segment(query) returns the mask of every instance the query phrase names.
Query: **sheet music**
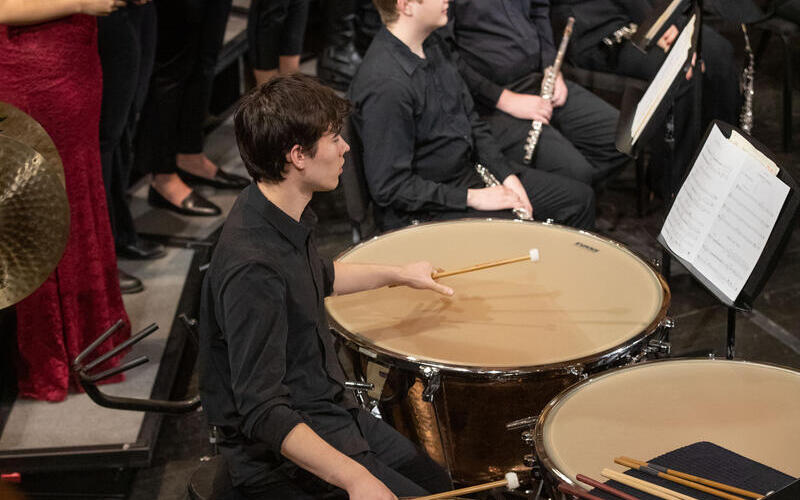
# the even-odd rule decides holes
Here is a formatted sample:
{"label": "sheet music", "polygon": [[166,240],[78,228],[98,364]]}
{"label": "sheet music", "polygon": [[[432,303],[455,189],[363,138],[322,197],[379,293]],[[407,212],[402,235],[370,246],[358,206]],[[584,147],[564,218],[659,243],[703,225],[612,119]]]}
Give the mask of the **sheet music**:
{"label": "sheet music", "polygon": [[661,232],[662,238],[676,254],[688,262],[732,302],[737,298],[759,259],[789,191],[789,187],[771,173],[770,169],[750,154],[744,154],[738,145],[725,137],[715,125],[677,197]]}
{"label": "sheet music", "polygon": [[735,130],[732,130],[731,136],[728,140],[752,156],[766,168],[769,170],[772,175],[777,175],[780,170],[775,163],[760,151],[753,146],[750,142]]}
{"label": "sheet music", "polygon": [[694,165],[677,195],[660,232],[669,246],[678,256],[689,262],[693,261],[716,219],[716,215],[722,206],[734,182],[738,169],[740,150],[730,143],[716,125],[710,133]]}
{"label": "sheet music", "polygon": [[692,38],[694,31],[696,16],[693,15],[674,43],[666,59],[650,84],[636,108],[631,126],[631,133],[632,145],[636,142],[648,120],[666,93],[685,63],[692,47]]}
{"label": "sheet music", "polygon": [[645,37],[648,40],[652,40],[663,26],[664,24],[674,12],[680,4],[681,4],[682,0],[673,0],[654,23],[648,31]]}

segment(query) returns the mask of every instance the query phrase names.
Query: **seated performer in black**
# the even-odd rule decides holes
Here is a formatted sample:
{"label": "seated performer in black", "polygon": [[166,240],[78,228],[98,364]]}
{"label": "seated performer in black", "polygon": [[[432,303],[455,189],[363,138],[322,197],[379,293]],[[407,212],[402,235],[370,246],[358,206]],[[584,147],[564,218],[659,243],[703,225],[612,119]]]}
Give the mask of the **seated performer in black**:
{"label": "seated performer in black", "polygon": [[[447,23],[447,1],[443,0],[374,0],[385,25],[375,37],[350,87],[350,94],[355,106],[353,124],[364,145],[364,170],[371,196],[382,209],[384,229],[406,225],[415,220],[438,220],[467,217],[512,217],[511,208],[523,208],[540,220],[551,218],[557,222],[582,228],[592,228],[594,221],[594,195],[590,187],[581,182],[514,164],[502,155],[486,123],[479,119],[467,88],[450,58],[446,44],[434,31]],[[487,188],[473,166],[480,162],[492,172],[501,185]]]}
{"label": "seated performer in black", "polygon": [[[613,40],[613,32],[632,23],[641,24],[653,6],[651,0],[553,0],[552,15],[558,25],[571,16],[576,18],[572,41],[567,52],[568,60],[576,66],[587,69],[615,73],[650,81],[654,78],[664,61],[667,53],[686,21],[679,8],[657,36],[657,43],[645,54],[627,40],[609,45],[603,39]],[[693,87],[696,81],[703,81],[703,109],[701,127],[703,131],[711,120],[718,119],[736,125],[740,101],[734,54],[731,44],[714,30],[704,25],[702,35],[703,59],[702,79],[690,78],[682,83],[675,100],[675,130],[676,150],[673,178],[680,179],[701,138],[693,131],[692,121],[695,117]],[[665,164],[663,133],[657,133],[651,145],[658,163]]]}
{"label": "seated performer in black", "polygon": [[351,392],[344,388],[344,375],[334,349],[334,342],[325,318],[323,297],[397,284],[449,294],[452,290],[431,280],[432,264],[419,262],[399,267],[334,263],[319,256],[310,238],[306,207],[314,192],[335,189],[349,145],[338,135],[349,108],[348,103],[307,75],[279,76],[244,96],[234,117],[236,136],[243,162],[255,182],[243,190],[229,214],[203,284],[200,318],[200,392],[209,423],[220,428],[220,447],[237,492],[250,499],[305,499],[320,498],[393,499],[397,496],[419,496],[450,489],[447,473],[386,423],[358,407]]}
{"label": "seated performer in black", "polygon": [[489,124],[505,155],[521,161],[524,156],[524,146],[533,120],[543,121],[547,125],[543,127],[531,165],[537,169],[568,177],[593,186],[626,165],[628,157],[615,149],[615,135],[618,113],[612,106],[573,82],[567,80],[559,73],[551,103],[539,97],[544,69],[553,64],[556,54],[546,0],[454,0],[450,9],[451,19],[446,33],[451,34],[459,69],[477,103],[479,113]]}

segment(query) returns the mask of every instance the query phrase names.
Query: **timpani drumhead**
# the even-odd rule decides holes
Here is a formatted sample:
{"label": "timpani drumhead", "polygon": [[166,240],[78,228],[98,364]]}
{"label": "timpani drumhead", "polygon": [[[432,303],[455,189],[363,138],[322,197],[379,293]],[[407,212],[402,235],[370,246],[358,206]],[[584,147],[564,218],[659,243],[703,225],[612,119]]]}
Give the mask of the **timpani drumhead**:
{"label": "timpani drumhead", "polygon": [[653,362],[606,372],[567,389],[550,403],[540,419],[536,442],[537,453],[547,468],[561,479],[568,478],[574,483],[577,473],[599,478],[602,468],[625,469],[613,463],[614,457],[625,456],[646,460],[700,441],[708,441],[792,476],[800,477],[800,373],[778,366],[728,360],[686,359]]}
{"label": "timpani drumhead", "polygon": [[340,262],[398,264],[427,260],[448,271],[486,262],[526,255],[532,247],[539,249],[540,261],[518,263],[440,279],[455,290],[453,298],[405,287],[385,288],[327,299],[327,310],[335,328],[361,345],[411,361],[470,367],[510,368],[548,365],[582,358],[613,349],[653,327],[666,308],[669,294],[658,275],[644,262],[617,243],[566,227],[514,221],[469,220],[418,225],[389,233],[358,246],[341,256]]}

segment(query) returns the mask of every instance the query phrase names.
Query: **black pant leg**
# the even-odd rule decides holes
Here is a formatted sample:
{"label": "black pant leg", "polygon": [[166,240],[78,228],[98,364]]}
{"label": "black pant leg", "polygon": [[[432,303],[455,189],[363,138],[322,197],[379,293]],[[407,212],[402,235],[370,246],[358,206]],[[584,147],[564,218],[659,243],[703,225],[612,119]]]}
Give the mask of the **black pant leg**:
{"label": "black pant leg", "polygon": [[190,76],[185,82],[185,90],[182,95],[178,122],[178,137],[177,152],[190,154],[203,152],[203,126],[210,102],[217,59],[222,46],[224,35],[232,0],[207,0],[202,8],[200,23],[190,28],[200,31],[195,35],[199,37],[197,47],[196,63],[192,68]]}
{"label": "black pant leg", "polygon": [[535,219],[541,221],[552,218],[556,223],[589,230],[594,229],[595,213],[595,202],[594,191],[587,185],[571,179],[534,169],[525,169],[519,176],[532,204]]}
{"label": "black pant leg", "polygon": [[98,18],[98,47],[103,73],[103,86],[99,134],[103,177],[112,231],[117,246],[133,243],[137,237],[126,198],[130,171],[130,163],[131,159],[127,133],[130,121],[134,119],[134,104],[141,64],[141,52],[137,27],[132,18],[136,14],[134,9],[121,9],[108,16]]}
{"label": "black pant leg", "polygon": [[619,112],[605,101],[574,82],[566,81],[568,92],[567,100],[562,107],[554,109],[551,125],[561,133],[590,165],[591,178],[589,183],[595,184],[620,171],[629,161],[629,157],[617,150],[615,144],[617,123],[619,118]]}
{"label": "black pant leg", "polygon": [[157,35],[158,39],[152,78],[137,130],[136,153],[136,163],[140,171],[158,174],[176,173],[175,156],[178,151],[178,128],[187,82],[199,60],[199,53],[202,34],[198,28],[205,7],[201,0],[185,0],[183,1],[161,1],[155,2],[157,14]]}

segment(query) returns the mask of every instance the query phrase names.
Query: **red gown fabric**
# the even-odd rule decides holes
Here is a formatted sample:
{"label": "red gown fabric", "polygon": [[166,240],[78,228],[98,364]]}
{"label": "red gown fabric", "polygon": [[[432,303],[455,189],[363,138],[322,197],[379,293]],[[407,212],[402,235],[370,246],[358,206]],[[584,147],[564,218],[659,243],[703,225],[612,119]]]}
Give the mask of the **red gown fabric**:
{"label": "red gown fabric", "polygon": [[[102,85],[102,74],[97,49],[96,18],[84,15],[75,15],[39,25],[15,27],[0,25],[0,100],[12,104],[36,119],[52,138],[63,162],[70,213],[70,230],[65,252],[56,269],[39,289],[17,305],[18,383],[20,396],[51,401],[63,400],[74,383],[70,373],[70,362],[83,349],[118,319],[123,319],[126,326],[99,349],[98,353],[107,351],[130,335],[129,321],[120,295],[114,246],[106,204],[99,152],[99,121]],[[118,357],[100,368],[107,368],[117,363]]]}

